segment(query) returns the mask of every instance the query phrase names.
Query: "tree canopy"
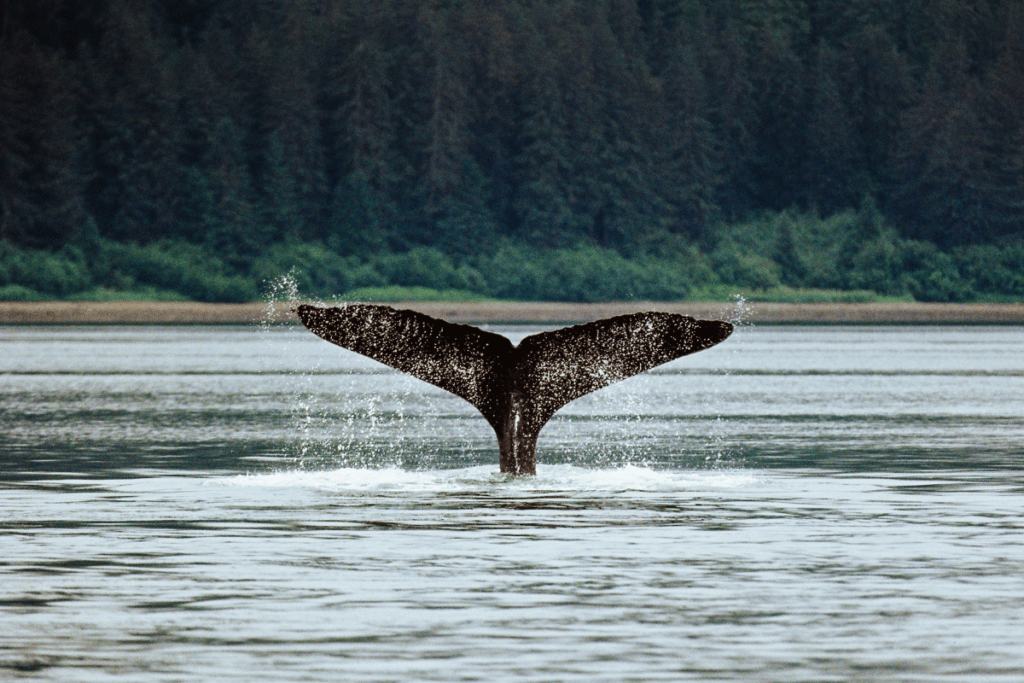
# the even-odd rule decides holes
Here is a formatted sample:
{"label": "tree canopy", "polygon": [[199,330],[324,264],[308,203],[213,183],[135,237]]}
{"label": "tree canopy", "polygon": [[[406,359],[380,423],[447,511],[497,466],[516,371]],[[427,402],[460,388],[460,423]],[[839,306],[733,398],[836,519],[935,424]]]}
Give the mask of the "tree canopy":
{"label": "tree canopy", "polygon": [[584,243],[632,257],[655,251],[668,240],[685,240],[709,252],[721,239],[721,226],[788,209],[828,216],[861,206],[867,197],[903,237],[948,249],[1024,239],[1024,8],[1014,0],[243,0],[0,0],[0,238],[20,247],[56,249],[78,238],[91,220],[103,238],[142,246],[169,238],[204,246],[235,267],[248,267],[274,243],[318,242],[343,257],[432,246],[456,259],[493,252],[507,241],[559,250]]}

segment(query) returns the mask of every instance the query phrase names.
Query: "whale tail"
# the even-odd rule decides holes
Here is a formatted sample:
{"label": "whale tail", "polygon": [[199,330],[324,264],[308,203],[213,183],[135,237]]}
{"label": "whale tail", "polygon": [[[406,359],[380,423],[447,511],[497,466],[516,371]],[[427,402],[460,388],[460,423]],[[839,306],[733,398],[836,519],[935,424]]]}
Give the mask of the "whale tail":
{"label": "whale tail", "polygon": [[317,336],[337,345],[366,356],[462,397],[478,409],[495,431],[499,442],[501,471],[516,474],[535,474],[535,443],[539,431],[559,408],[579,397],[672,360],[710,347],[726,339],[734,328],[730,323],[659,312],[646,312],[624,315],[529,336],[516,347],[505,337],[467,325],[455,324],[416,312],[382,305],[349,304],[332,308],[302,305],[295,309],[304,325]]}

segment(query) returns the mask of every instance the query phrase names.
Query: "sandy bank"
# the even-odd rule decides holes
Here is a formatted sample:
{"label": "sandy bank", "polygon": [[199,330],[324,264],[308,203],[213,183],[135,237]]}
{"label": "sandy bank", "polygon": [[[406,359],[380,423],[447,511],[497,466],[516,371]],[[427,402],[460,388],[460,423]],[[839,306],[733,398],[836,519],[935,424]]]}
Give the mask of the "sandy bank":
{"label": "sandy bank", "polygon": [[[93,303],[44,302],[36,303],[0,302],[0,324],[256,324],[266,316],[265,304],[220,304],[161,302],[115,302]],[[929,304],[925,303],[803,304],[754,303],[745,319],[756,324],[1024,324],[1024,304]],[[514,302],[484,302],[462,303],[419,302],[393,304],[457,322],[490,323],[576,323],[643,310],[662,310],[706,318],[732,317],[733,306],[725,303],[669,303],[639,302],[584,304]],[[278,317],[284,321],[296,319],[290,313]]]}

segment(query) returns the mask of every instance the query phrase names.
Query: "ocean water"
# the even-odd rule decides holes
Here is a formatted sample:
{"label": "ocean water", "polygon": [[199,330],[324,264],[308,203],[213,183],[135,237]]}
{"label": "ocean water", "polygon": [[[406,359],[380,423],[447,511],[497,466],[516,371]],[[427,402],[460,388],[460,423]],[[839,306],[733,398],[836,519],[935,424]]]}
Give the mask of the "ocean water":
{"label": "ocean water", "polygon": [[[578,400],[560,411],[540,435],[537,477],[514,479],[498,474],[495,435],[473,408],[454,396],[321,341],[301,329],[216,326],[0,326],[0,680],[81,681],[1020,681],[1024,672],[1024,327],[742,327],[725,343]],[[514,339],[542,329],[493,326]]]}

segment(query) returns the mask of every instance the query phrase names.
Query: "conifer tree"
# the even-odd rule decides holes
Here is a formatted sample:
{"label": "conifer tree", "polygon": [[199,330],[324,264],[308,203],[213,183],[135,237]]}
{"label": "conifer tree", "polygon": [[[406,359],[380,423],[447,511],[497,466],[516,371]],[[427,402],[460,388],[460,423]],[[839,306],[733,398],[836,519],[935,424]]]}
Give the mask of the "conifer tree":
{"label": "conifer tree", "polygon": [[[321,96],[325,107],[325,142],[329,143],[326,165],[332,198],[329,232],[350,234],[344,241],[363,242],[355,233],[378,233],[382,229],[394,230],[400,222],[398,199],[405,181],[412,175],[411,164],[403,156],[399,138],[403,123],[395,74],[398,67],[395,53],[389,50],[384,41],[386,27],[375,22],[384,20],[365,7],[345,18],[340,30],[351,40],[350,44],[341,43],[337,47],[348,48],[349,52],[333,55],[326,67]],[[350,208],[345,205],[351,195],[358,204]],[[358,213],[360,224],[350,223]]]}
{"label": "conifer tree", "polygon": [[521,89],[522,117],[515,143],[517,153],[513,161],[515,170],[514,208],[518,222],[511,232],[532,242],[557,243],[578,232],[572,199],[571,183],[573,164],[563,100],[557,84],[553,56],[538,38],[531,54],[531,72]]}
{"label": "conifer tree", "polygon": [[57,248],[76,236],[85,218],[82,200],[84,178],[80,165],[81,144],[76,125],[76,92],[73,85],[73,66],[59,53],[41,44],[23,28],[10,25],[6,19],[0,38],[0,183],[0,237],[33,247]]}
{"label": "conifer tree", "polygon": [[277,26],[260,40],[253,41],[250,75],[254,130],[250,144],[255,148],[254,163],[258,193],[263,206],[262,221],[270,227],[269,236],[272,241],[295,241],[323,236],[322,224],[326,217],[327,192],[324,155],[316,93],[311,78],[315,65],[313,51],[308,45],[311,33],[306,25],[310,18],[303,13],[303,5],[289,6]]}
{"label": "conifer tree", "polygon": [[91,96],[88,102],[86,123],[92,144],[91,159],[96,169],[90,210],[98,218],[101,232],[118,239],[145,242],[173,233],[174,197],[183,175],[177,162],[178,130],[172,115],[176,94],[168,67],[166,46],[160,44],[155,31],[147,22],[153,19],[152,12],[140,11],[125,0],[116,0],[108,7],[107,26],[91,69],[87,75]]}
{"label": "conifer tree", "polygon": [[230,116],[224,116],[215,125],[208,160],[210,169],[208,190],[212,199],[212,217],[204,240],[206,244],[236,267],[246,267],[268,243],[268,227],[259,223],[254,203],[254,192],[244,153],[244,140],[242,130]]}
{"label": "conifer tree", "polygon": [[853,127],[855,168],[852,180],[858,184],[856,190],[861,196],[874,193],[880,189],[884,191],[899,178],[892,165],[894,152],[899,148],[902,132],[901,117],[910,105],[916,91],[911,75],[911,67],[886,30],[876,25],[866,25],[852,32],[844,42],[831,77],[839,88]]}
{"label": "conifer tree", "polygon": [[722,29],[715,45],[705,52],[698,52],[706,77],[712,138],[715,147],[714,154],[715,206],[728,218],[738,218],[755,207],[748,169],[752,163],[755,150],[754,141],[757,114],[754,104],[754,90],[749,67],[738,32],[733,24],[728,23]]}
{"label": "conifer tree", "polygon": [[1024,238],[1024,7],[1016,3],[1008,9],[1005,18],[1006,29],[1000,53],[985,88],[981,114],[983,129],[983,174],[980,188],[984,198],[984,208],[990,233],[982,236],[989,239],[1013,237],[1019,240]]}
{"label": "conifer tree", "polygon": [[896,163],[901,182],[894,188],[893,199],[911,236],[948,245],[968,243],[985,231],[987,219],[982,194],[982,179],[984,171],[983,132],[979,115],[980,85],[970,71],[965,46],[960,40],[945,45],[935,53],[924,83],[920,99],[905,115],[902,139]]}
{"label": "conifer tree", "polygon": [[851,117],[833,76],[838,70],[838,55],[826,44],[818,47],[812,78],[807,127],[807,149],[805,179],[809,202],[827,216],[854,204],[863,193],[858,185],[855,135]]}
{"label": "conifer tree", "polygon": [[[675,231],[694,237],[702,235],[708,222],[716,213],[714,193],[716,184],[714,173],[716,143],[711,128],[707,87],[696,53],[699,48],[681,35],[677,41],[675,51],[662,74],[665,102],[667,110],[665,140],[669,158],[666,174],[670,180],[672,191],[669,200],[677,210]],[[703,43],[708,38],[700,31],[693,42]]]}
{"label": "conifer tree", "polygon": [[0,161],[0,238],[15,241],[26,240],[31,231],[33,207],[28,194],[26,171],[28,164],[29,143],[23,138],[31,113],[27,95],[20,80],[26,69],[25,59],[14,42],[13,31],[9,26],[10,19],[5,16],[0,19],[3,23],[0,32],[0,103]]}
{"label": "conifer tree", "polygon": [[800,202],[804,193],[799,181],[803,176],[804,158],[803,154],[806,147],[806,97],[804,68],[792,50],[785,34],[767,27],[762,30],[759,44],[752,61],[753,99],[756,118],[751,141],[753,153],[747,172],[753,200],[758,208],[780,210]]}

